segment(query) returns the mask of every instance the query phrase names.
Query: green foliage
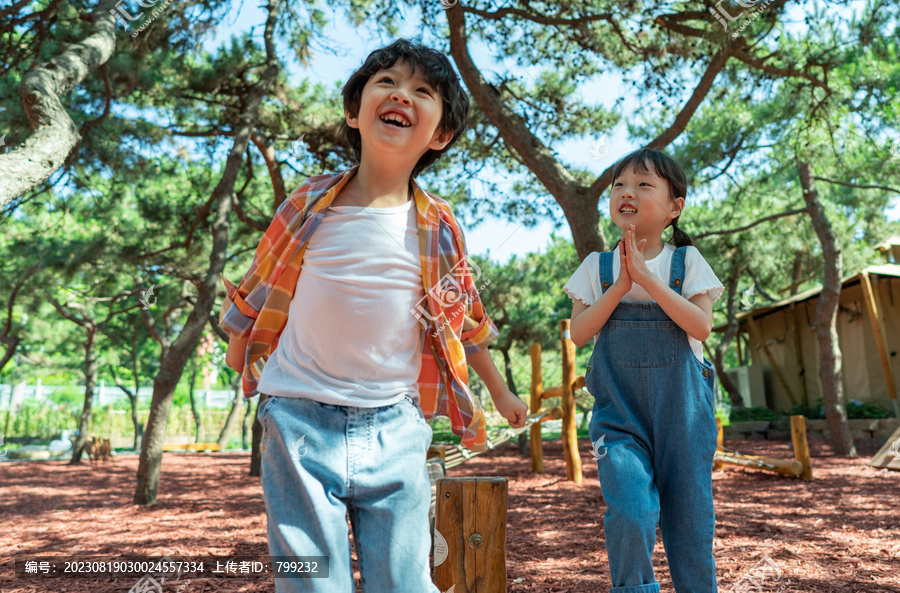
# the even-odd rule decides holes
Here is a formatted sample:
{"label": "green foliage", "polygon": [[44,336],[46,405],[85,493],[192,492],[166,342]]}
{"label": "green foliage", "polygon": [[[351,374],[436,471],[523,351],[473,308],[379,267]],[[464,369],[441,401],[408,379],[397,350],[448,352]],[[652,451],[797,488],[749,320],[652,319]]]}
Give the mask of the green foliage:
{"label": "green foliage", "polygon": [[751,408],[742,408],[732,409],[730,413],[730,422],[752,421],[773,420],[779,419],[779,414],[765,407],[753,407]]}

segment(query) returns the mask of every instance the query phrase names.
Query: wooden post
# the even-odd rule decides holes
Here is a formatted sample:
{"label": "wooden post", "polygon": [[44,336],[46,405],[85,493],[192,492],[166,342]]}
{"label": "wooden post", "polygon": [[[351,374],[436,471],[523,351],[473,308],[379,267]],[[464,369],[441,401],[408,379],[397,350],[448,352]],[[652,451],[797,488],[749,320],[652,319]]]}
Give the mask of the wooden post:
{"label": "wooden post", "polygon": [[752,316],[747,318],[747,324],[750,331],[751,339],[755,340],[761,347],[764,353],[768,359],[774,372],[780,383],[786,392],[792,404],[796,406],[800,404],[790,387],[780,367],[766,344],[762,331]]}
{"label": "wooden post", "polygon": [[453,588],[453,593],[506,593],[506,571],[505,554],[506,538],[507,482],[505,478],[482,478],[442,478],[437,480],[437,494],[435,524],[434,569],[434,583],[443,593]]}
{"label": "wooden post", "polygon": [[[530,404],[530,412],[535,413],[540,410],[542,403],[542,399],[541,395],[543,390],[541,360],[541,348],[540,344],[533,344],[530,346],[531,366],[531,381]],[[543,456],[543,451],[541,431],[541,424],[537,423],[530,428],[530,447],[533,473],[544,473]]]}
{"label": "wooden post", "polygon": [[884,375],[888,393],[894,407],[896,417],[897,406],[896,402],[898,397],[890,361],[890,349],[887,343],[887,332],[884,322],[883,311],[881,307],[879,294],[873,286],[868,272],[864,271],[861,274],[861,284],[863,289],[865,303],[878,351]]}
{"label": "wooden post", "polygon": [[[718,416],[715,419],[717,427],[717,451],[723,451],[724,447],[723,428],[721,420]],[[722,469],[724,464],[720,461],[714,461],[713,466],[714,469]]]}
{"label": "wooden post", "polygon": [[566,460],[567,480],[580,484],[583,480],[580,454],[578,450],[577,439],[577,429],[575,419],[575,406],[574,393],[572,388],[575,377],[575,347],[570,337],[570,319],[560,321],[561,334],[562,372],[562,406],[563,410],[562,427],[562,437],[564,452]]}
{"label": "wooden post", "polygon": [[800,479],[808,481],[814,480],[811,465],[809,451],[806,433],[806,426],[805,417],[801,415],[791,416],[791,429],[793,445],[796,460],[800,461],[803,467]]}

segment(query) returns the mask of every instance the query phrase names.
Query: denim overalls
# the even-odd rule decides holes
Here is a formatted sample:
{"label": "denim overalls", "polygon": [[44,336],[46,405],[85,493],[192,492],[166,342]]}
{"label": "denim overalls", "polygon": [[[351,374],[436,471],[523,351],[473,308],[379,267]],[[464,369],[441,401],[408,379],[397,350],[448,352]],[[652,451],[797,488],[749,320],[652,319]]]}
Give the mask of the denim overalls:
{"label": "denim overalls", "polygon": [[[708,361],[699,362],[691,349],[686,332],[676,325],[656,303],[619,303],[600,333],[587,368],[586,386],[595,399],[589,430],[598,464],[602,493],[607,505],[604,527],[612,584],[611,593],[655,593],[659,591],[651,560],[659,524],[676,593],[710,593],[718,591],[712,549],[715,523],[711,472],[717,437],[714,414],[713,367]],[[684,279],[686,247],[674,252],[669,287],[680,295]],[[604,293],[612,284],[613,252],[600,253],[600,279]]]}

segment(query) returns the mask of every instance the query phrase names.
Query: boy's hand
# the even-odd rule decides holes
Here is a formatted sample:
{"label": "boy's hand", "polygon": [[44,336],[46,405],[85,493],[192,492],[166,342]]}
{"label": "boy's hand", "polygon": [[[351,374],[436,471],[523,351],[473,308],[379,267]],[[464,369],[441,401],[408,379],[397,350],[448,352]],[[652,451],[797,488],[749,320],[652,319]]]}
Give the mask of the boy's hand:
{"label": "boy's hand", "polygon": [[509,423],[512,428],[519,428],[525,425],[527,418],[528,409],[525,403],[509,390],[505,388],[498,394],[491,394],[492,400],[497,410]]}

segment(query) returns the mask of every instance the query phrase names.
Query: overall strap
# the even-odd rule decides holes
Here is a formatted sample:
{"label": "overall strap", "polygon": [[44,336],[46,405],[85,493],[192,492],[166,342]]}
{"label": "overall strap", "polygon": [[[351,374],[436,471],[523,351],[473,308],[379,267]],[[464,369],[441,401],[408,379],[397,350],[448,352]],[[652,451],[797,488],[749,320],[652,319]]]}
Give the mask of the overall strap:
{"label": "overall strap", "polygon": [[672,258],[671,266],[669,287],[681,296],[682,290],[685,277],[685,258],[688,246],[682,246],[675,249]]}
{"label": "overall strap", "polygon": [[599,252],[599,267],[601,288],[602,294],[613,284],[613,252]]}

